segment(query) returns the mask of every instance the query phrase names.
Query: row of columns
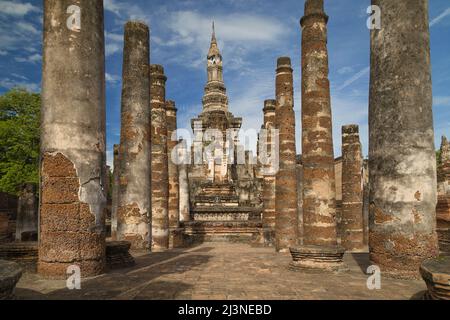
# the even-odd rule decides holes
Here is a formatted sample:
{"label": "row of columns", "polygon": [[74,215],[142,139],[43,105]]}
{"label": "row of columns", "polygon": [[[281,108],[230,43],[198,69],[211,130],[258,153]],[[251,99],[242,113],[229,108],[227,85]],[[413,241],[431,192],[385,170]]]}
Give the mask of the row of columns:
{"label": "row of columns", "polygon": [[[369,132],[370,231],[369,238],[370,259],[385,273],[407,278],[417,277],[421,262],[438,254],[436,227],[436,162],[433,125],[428,14],[428,0],[419,0],[416,6],[410,6],[407,1],[372,0],[372,4],[380,7],[382,14],[382,28],[371,30],[371,74],[369,112]],[[264,176],[263,193],[264,206],[263,219],[265,229],[275,230],[275,246],[278,251],[291,250],[295,266],[301,268],[340,268],[344,250],[361,251],[365,246],[363,208],[364,197],[363,162],[358,125],[349,125],[342,128],[342,222],[344,231],[341,236],[342,249],[338,244],[336,209],[335,175],[327,43],[327,16],[324,11],[323,0],[306,0],[305,14],[301,21],[302,31],[302,184],[302,244],[298,240],[298,220],[295,178],[295,119],[293,111],[292,72],[289,58],[279,58],[276,81],[275,127],[279,130],[279,170],[274,179],[269,173]],[[271,121],[266,101],[264,111],[264,128],[268,127]],[[407,38],[399,30],[409,31]]]}
{"label": "row of columns", "polygon": [[[105,265],[105,239],[106,189],[105,98],[105,57],[103,1],[79,0],[76,5],[67,0],[49,0],[44,2],[44,60],[43,64],[41,152],[41,188],[39,230],[40,235],[38,271],[41,275],[53,278],[65,278],[69,267],[76,265],[80,267],[82,277],[94,276],[103,272]],[[173,102],[165,100],[165,77],[163,67],[150,64],[149,29],[144,23],[132,21],[125,24],[124,39],[121,119],[121,144],[114,146],[114,159],[112,219],[112,235],[114,239],[130,241],[135,249],[167,250],[169,246],[169,227],[178,227],[179,215],[178,169],[167,156],[177,144],[167,140],[176,129],[176,108]],[[188,219],[187,209],[183,208],[183,218]],[[76,17],[67,14],[71,11]]]}

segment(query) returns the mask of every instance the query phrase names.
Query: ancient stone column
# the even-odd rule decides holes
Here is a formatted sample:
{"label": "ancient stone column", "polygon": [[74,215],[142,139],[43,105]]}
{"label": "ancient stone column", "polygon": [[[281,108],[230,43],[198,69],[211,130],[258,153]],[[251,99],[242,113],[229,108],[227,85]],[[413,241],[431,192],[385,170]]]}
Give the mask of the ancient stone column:
{"label": "ancient stone column", "polygon": [[183,158],[181,165],[180,163],[178,167],[179,175],[179,199],[180,221],[182,222],[186,222],[190,221],[190,211],[189,192],[188,169],[188,162],[190,158],[188,152],[186,140],[182,140],[179,142],[181,146],[180,151],[180,162]]}
{"label": "ancient stone column", "polygon": [[276,175],[275,200],[275,244],[277,252],[288,252],[289,247],[297,245],[298,227],[297,201],[296,162],[295,127],[294,99],[293,82],[293,71],[290,58],[286,57],[282,57],[277,60],[276,83],[276,117],[275,121],[276,127],[279,131],[279,169]]}
{"label": "ancient stone column", "polygon": [[178,172],[177,159],[172,159],[172,152],[176,147],[178,143],[177,139],[172,140],[172,135],[177,129],[177,111],[174,101],[168,100],[166,103],[167,134],[167,142],[168,164],[169,190],[169,201],[168,205],[169,213],[169,228],[178,228],[179,224],[179,179]]}
{"label": "ancient stone column", "polygon": [[113,240],[117,240],[117,212],[119,200],[120,188],[119,189],[120,183],[120,145],[114,145],[114,153],[113,164],[114,168],[112,182],[112,193],[111,216],[111,236]]}
{"label": "ancient stone column", "polygon": [[424,259],[437,256],[436,215],[436,161],[433,126],[429,28],[427,0],[408,1],[372,0],[372,4],[381,8],[381,29],[371,30],[371,72],[369,118],[370,138],[369,158],[370,206],[370,233],[369,237],[370,257],[372,263],[379,266],[384,275],[394,274],[398,277],[418,277],[419,266]]}
{"label": "ancient stone column", "polygon": [[117,215],[117,239],[131,241],[131,247],[135,249],[146,249],[150,247],[151,231],[151,210],[150,183],[150,149],[149,130],[150,126],[149,57],[149,29],[147,25],[136,21],[130,21],[125,24],[122,92],[121,127],[121,137],[119,157],[119,170],[120,180]]}
{"label": "ancient stone column", "polygon": [[436,210],[437,220],[437,230],[440,250],[443,254],[450,255],[450,144],[446,137],[443,135],[440,151],[438,173],[438,202]]}
{"label": "ancient stone column", "polygon": [[266,147],[265,146],[266,156],[264,160],[268,163],[263,163],[263,189],[262,193],[263,203],[263,212],[262,216],[263,224],[264,241],[265,245],[274,245],[275,239],[275,186],[276,172],[268,160],[275,151],[273,147],[271,130],[275,130],[276,112],[276,100],[266,100],[264,103],[264,107],[263,111],[264,115],[263,133],[260,138],[262,139],[261,143],[265,143]]}
{"label": "ancient stone column", "polygon": [[363,161],[362,150],[359,135],[359,129],[358,125],[347,125],[342,128],[342,219],[342,228],[341,241],[343,247],[349,251],[360,251],[364,249],[364,236],[363,213]]}
{"label": "ancient stone column", "polygon": [[37,241],[38,223],[38,209],[37,186],[32,183],[27,183],[22,186],[19,196],[18,201],[17,215],[16,226],[16,233],[15,235],[16,241],[29,241],[35,238],[33,241]]}
{"label": "ancient stone column", "polygon": [[328,76],[327,25],[328,17],[324,11],[323,0],[307,0],[305,4],[305,13],[300,23],[302,28],[302,145],[303,181],[303,246],[295,249],[293,268],[318,268],[332,270],[338,270],[342,268],[343,249],[337,246],[336,207],[335,173],[332,131],[332,119],[330,97],[330,86]]}
{"label": "ancient stone column", "polygon": [[45,277],[58,278],[67,278],[67,267],[75,265],[81,268],[81,277],[87,277],[97,275],[103,272],[105,261],[105,214],[106,196],[102,185],[105,160],[105,133],[104,129],[105,101],[104,30],[103,1],[80,0],[76,2],[65,0],[46,0],[44,4],[44,31],[41,138],[41,163],[40,234],[38,272]]}
{"label": "ancient stone column", "polygon": [[167,123],[165,93],[165,86],[167,78],[164,74],[164,70],[162,66],[158,65],[151,65],[151,71],[150,75],[151,83],[150,91],[151,95],[151,149],[152,155],[151,159],[152,169],[151,175],[152,181],[151,187],[152,201],[152,251],[163,251],[169,249],[169,220],[168,207],[169,189],[168,166],[167,141]]}

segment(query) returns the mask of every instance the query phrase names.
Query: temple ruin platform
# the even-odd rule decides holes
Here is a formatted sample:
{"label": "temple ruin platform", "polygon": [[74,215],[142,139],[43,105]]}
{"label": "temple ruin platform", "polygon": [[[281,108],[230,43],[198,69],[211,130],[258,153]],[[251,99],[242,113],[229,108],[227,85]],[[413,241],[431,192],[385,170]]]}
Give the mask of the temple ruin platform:
{"label": "temple ruin platform", "polygon": [[147,300],[174,299],[216,299],[307,300],[320,299],[343,300],[356,299],[363,300],[422,299],[427,289],[424,280],[395,280],[382,277],[380,290],[369,290],[366,285],[368,277],[365,273],[368,266],[368,253],[346,254],[344,260],[350,269],[347,273],[337,274],[325,272],[316,274],[287,271],[291,258],[289,254],[276,254],[272,248],[261,248],[243,244],[219,243],[205,243],[188,249],[177,249],[161,253],[132,252],[137,263],[134,267],[109,272],[103,275],[82,281],[81,290],[67,290],[65,281],[47,281],[34,274],[24,274],[16,288],[16,299],[101,299],[124,300],[142,299]]}

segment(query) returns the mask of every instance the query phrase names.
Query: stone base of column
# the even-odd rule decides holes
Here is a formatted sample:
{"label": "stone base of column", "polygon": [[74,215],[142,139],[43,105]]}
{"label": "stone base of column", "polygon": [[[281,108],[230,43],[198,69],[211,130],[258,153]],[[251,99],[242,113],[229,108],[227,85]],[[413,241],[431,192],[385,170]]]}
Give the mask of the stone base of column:
{"label": "stone base of column", "polygon": [[131,242],[125,241],[107,241],[106,244],[106,265],[109,270],[122,269],[131,267],[135,265],[135,261],[129,252],[131,246]]}
{"label": "stone base of column", "polygon": [[275,244],[275,230],[272,228],[267,228],[267,227],[262,229],[263,237],[263,245],[266,247],[273,247]]}
{"label": "stone base of column", "polygon": [[169,249],[180,248],[184,247],[184,238],[183,234],[184,232],[184,228],[170,228],[169,231]]}
{"label": "stone base of column", "polygon": [[343,259],[345,252],[345,248],[338,246],[332,246],[328,247],[324,246],[305,245],[291,248],[290,249],[293,260],[289,266],[290,271],[322,271],[341,272],[348,271],[348,267],[344,264]]}
{"label": "stone base of column", "polygon": [[428,291],[425,295],[424,300],[450,300],[450,257],[441,257],[436,259],[431,259],[424,261],[420,268],[420,272],[423,279],[426,283]]}
{"label": "stone base of column", "polygon": [[22,275],[22,270],[19,265],[13,262],[6,261],[0,260],[0,301],[5,300],[9,300],[14,298],[14,293],[16,285],[20,279]]}
{"label": "stone base of column", "polygon": [[437,230],[439,245],[440,254],[446,256],[450,256],[450,228],[437,228]]}

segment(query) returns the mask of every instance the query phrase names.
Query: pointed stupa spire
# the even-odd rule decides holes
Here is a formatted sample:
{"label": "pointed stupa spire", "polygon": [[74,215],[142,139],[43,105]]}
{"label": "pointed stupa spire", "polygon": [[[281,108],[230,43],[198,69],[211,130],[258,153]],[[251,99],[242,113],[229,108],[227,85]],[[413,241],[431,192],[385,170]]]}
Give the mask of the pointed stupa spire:
{"label": "pointed stupa spire", "polygon": [[212,35],[210,49],[208,54],[208,58],[209,57],[216,55],[220,55],[220,53],[217,42],[215,30],[215,23],[213,20],[212,25]]}

